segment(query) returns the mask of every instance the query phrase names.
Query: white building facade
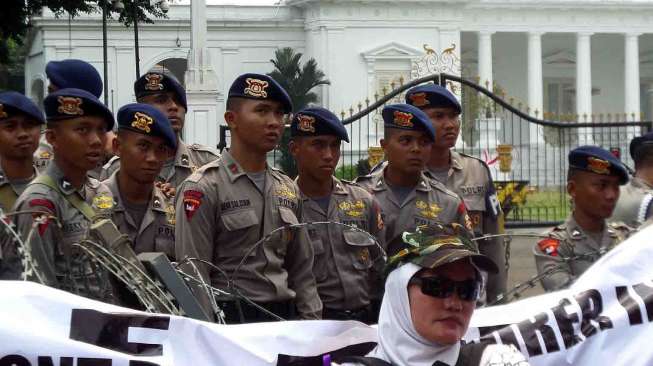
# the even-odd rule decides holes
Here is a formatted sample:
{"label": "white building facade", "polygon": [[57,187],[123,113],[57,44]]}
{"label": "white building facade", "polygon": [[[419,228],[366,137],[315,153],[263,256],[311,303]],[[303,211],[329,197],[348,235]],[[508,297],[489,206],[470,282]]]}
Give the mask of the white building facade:
{"label": "white building facade", "polygon": [[[246,72],[266,73],[272,70],[271,58],[279,47],[292,47],[307,58],[314,58],[332,84],[319,89],[320,104],[338,113],[354,111],[395,86],[414,77],[414,64],[429,53],[451,55],[455,68],[445,70],[478,79],[481,85],[495,85],[526,106],[530,114],[538,118],[572,114],[577,121],[651,119],[653,84],[653,1],[631,0],[397,0],[391,1],[289,0],[280,6],[248,6],[208,5],[206,9],[207,29],[205,42],[217,80],[215,99],[217,120],[189,121],[184,132],[186,140],[214,146],[218,143],[217,126],[221,124],[228,88],[237,75]],[[41,102],[48,86],[44,70],[48,61],[70,58],[85,59],[103,73],[101,16],[93,15],[73,19],[57,18],[47,11],[33,21],[34,27],[25,69],[27,95]],[[153,24],[139,24],[140,73],[159,65],[168,68],[183,81],[191,40],[190,5],[172,5],[167,19],[155,19]],[[114,21],[108,26],[108,99],[114,113],[121,105],[134,101],[133,84],[135,79],[134,30]],[[378,132],[369,136],[370,141],[378,139]]]}

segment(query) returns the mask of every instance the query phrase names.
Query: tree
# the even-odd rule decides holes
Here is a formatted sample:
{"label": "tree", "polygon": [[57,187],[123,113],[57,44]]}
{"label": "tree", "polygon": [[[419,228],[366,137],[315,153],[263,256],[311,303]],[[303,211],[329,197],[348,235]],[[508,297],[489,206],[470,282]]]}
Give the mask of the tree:
{"label": "tree", "polygon": [[[315,87],[321,85],[329,85],[330,81],[325,78],[325,74],[318,68],[317,63],[313,58],[309,59],[305,64],[301,64],[302,53],[297,53],[290,47],[275,50],[275,58],[269,61],[276,67],[268,75],[278,82],[288,93],[293,104],[294,112],[301,110],[311,103],[315,103],[318,98],[317,94],[311,91]],[[281,156],[279,160],[279,165],[284,172],[293,178],[297,175],[297,171],[294,160],[291,155],[288,149],[288,144],[290,137],[289,130],[285,130],[280,143]]]}
{"label": "tree", "polygon": [[107,3],[107,18],[117,14],[120,22],[129,25],[133,22],[133,3],[137,1],[139,22],[153,23],[148,15],[156,18],[165,17],[165,13],[156,5],[151,5],[149,0],[121,0],[125,8],[118,10],[114,9],[110,0],[4,0],[2,4],[2,10],[0,14],[0,64],[5,64],[11,61],[12,42],[20,46],[28,30],[31,26],[31,18],[41,13],[43,7],[47,7],[58,16],[67,15],[74,17],[82,13],[88,14],[101,11],[103,2]]}

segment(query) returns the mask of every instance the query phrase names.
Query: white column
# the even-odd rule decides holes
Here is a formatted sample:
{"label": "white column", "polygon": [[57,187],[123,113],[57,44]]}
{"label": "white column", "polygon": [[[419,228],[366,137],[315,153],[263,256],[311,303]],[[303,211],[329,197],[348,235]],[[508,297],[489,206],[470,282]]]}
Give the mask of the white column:
{"label": "white column", "polygon": [[[592,106],[592,98],[591,53],[591,38],[592,33],[587,32],[577,33],[576,72],[576,109],[580,122],[591,122]],[[581,128],[579,131],[579,144],[593,144],[592,132],[592,128]]]}
{"label": "white column", "polygon": [[640,87],[639,64],[639,55],[638,38],[640,34],[636,33],[629,33],[625,35],[625,72],[624,76],[625,86],[624,92],[625,102],[625,113],[627,113],[627,121],[636,121],[640,119]]}
{"label": "white column", "polygon": [[[318,63],[322,69],[325,75],[329,75],[329,52],[328,31],[325,25],[320,27],[321,53],[321,59]],[[327,109],[331,108],[329,94],[329,85],[322,85],[322,106]],[[333,107],[339,107],[338,105]]]}
{"label": "white column", "polygon": [[188,107],[184,131],[184,137],[187,143],[201,143],[215,148],[218,141],[218,124],[221,119],[217,114],[218,91],[217,86],[217,78],[211,63],[209,50],[206,46],[207,25],[205,0],[191,0],[191,49],[188,56],[188,66],[185,77]]}
{"label": "white column", "polygon": [[479,84],[484,87],[492,91],[493,79],[492,50],[492,34],[495,32],[485,31],[481,31],[478,35],[478,66]]}
{"label": "white column", "polygon": [[[543,117],[543,86],[542,63],[542,48],[541,37],[543,33],[539,32],[530,32],[528,35],[528,103],[530,110],[530,115],[542,119]],[[530,124],[530,143],[538,143],[543,141],[543,136],[542,125]]]}

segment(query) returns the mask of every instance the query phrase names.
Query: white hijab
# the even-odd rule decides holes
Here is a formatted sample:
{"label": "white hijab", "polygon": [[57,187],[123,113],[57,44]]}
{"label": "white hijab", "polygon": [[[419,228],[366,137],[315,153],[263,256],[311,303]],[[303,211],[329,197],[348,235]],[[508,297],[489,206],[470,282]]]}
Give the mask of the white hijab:
{"label": "white hijab", "polygon": [[385,360],[395,366],[432,366],[437,360],[450,365],[455,365],[459,354],[460,342],[453,345],[442,345],[427,340],[418,334],[414,327],[411,317],[408,293],[408,280],[422,268],[412,263],[407,263],[392,271],[387,279],[379,317],[378,330],[379,342],[376,348],[367,355]]}

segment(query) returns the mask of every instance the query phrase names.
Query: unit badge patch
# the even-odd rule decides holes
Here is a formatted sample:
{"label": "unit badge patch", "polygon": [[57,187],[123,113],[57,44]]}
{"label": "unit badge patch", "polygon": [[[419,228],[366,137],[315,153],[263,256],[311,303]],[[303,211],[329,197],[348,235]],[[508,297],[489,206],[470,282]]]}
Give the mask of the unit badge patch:
{"label": "unit badge patch", "polygon": [[193,190],[187,190],[189,191],[184,191],[183,200],[185,213],[188,221],[190,220],[194,214],[200,207],[203,194],[202,192]]}

